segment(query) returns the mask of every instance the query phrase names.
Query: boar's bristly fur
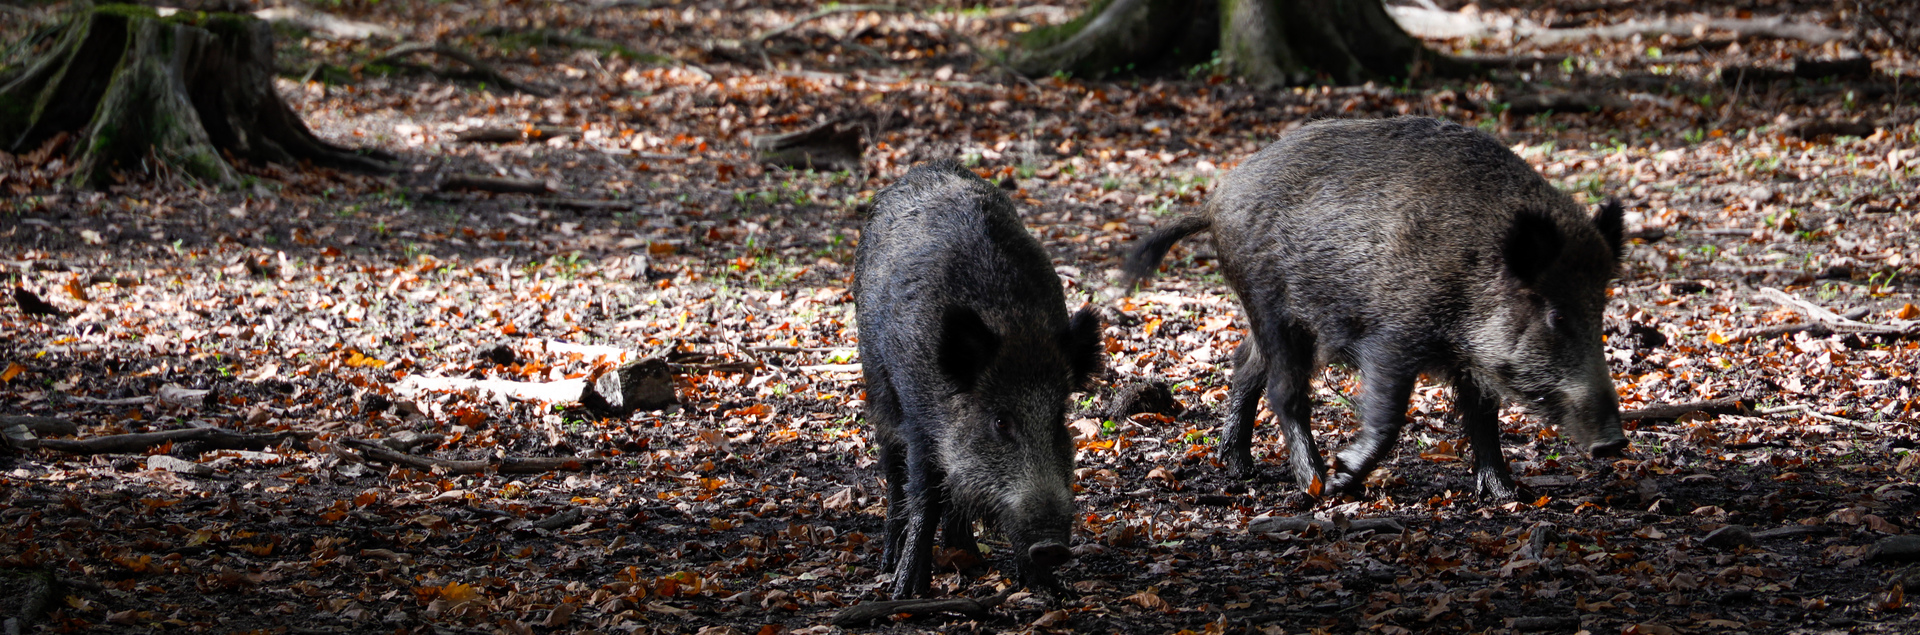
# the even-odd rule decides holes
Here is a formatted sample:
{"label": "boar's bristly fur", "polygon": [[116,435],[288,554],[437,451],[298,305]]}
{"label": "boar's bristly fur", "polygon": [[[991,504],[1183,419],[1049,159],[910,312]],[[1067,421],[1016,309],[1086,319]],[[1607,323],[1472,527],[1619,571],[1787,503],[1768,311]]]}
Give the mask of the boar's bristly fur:
{"label": "boar's bristly fur", "polygon": [[1251,435],[1262,392],[1282,425],[1292,476],[1305,488],[1327,473],[1309,430],[1309,381],[1320,365],[1331,362],[1354,365],[1362,378],[1359,412],[1363,427],[1353,443],[1335,455],[1335,471],[1324,481],[1328,494],[1354,494],[1396,441],[1416,378],[1425,372],[1453,383],[1456,410],[1474,453],[1476,486],[1482,495],[1511,499],[1516,489],[1499,446],[1498,406],[1503,398],[1520,404],[1559,427],[1581,449],[1599,457],[1619,454],[1627,444],[1619,423],[1617,397],[1603,353],[1601,318],[1622,251],[1623,209],[1611,200],[1590,215],[1490,135],[1447,122],[1410,118],[1326,121],[1305,125],[1254,155],[1224,177],[1203,210],[1156,231],[1135,247],[1124,270],[1129,284],[1151,275],[1171,244],[1188,235],[1210,230],[1225,274],[1247,314],[1251,335],[1237,353],[1227,421],[1218,455],[1240,475],[1252,472]]}
{"label": "boar's bristly fur", "polygon": [[1096,371],[1101,357],[1098,320],[1086,308],[1068,317],[1061,283],[1045,250],[1023,227],[1005,193],[953,161],[944,161],[919,166],[878,194],[856,251],[857,317],[869,419],[887,489],[887,538],[882,567],[894,575],[893,596],[905,598],[929,592],[935,527],[941,527],[942,544],[979,555],[972,525],[976,518],[996,525],[1011,542],[1017,572],[1030,587],[1060,589],[1052,570],[1072,558],[1068,545],[1075,514],[1072,486],[1073,446],[1064,418],[1069,395]]}

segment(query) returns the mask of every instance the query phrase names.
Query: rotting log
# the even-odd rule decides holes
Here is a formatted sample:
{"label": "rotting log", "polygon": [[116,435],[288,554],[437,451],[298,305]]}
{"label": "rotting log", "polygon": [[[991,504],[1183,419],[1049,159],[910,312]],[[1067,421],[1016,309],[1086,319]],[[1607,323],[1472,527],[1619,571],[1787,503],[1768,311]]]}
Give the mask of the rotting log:
{"label": "rotting log", "polygon": [[133,177],[168,177],[218,187],[233,187],[241,181],[229,159],[294,166],[304,163],[339,169],[375,173],[391,172],[390,155],[341,148],[319,139],[283,101],[273,87],[273,35],[268,23],[244,14],[183,11],[163,17],[148,7],[107,3],[80,14],[67,24],[56,46],[0,89],[0,149],[21,154],[65,133],[75,138],[68,151],[72,185],[96,190]]}

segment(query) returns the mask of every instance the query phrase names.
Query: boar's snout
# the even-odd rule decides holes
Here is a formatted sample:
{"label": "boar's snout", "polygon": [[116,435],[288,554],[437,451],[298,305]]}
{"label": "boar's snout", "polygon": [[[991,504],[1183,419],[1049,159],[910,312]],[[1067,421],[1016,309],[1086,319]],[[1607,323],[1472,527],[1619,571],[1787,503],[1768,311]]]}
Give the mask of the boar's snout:
{"label": "boar's snout", "polygon": [[1046,569],[1056,568],[1072,560],[1074,556],[1068,547],[1056,541],[1047,541],[1032,545],[1028,549],[1028,557],[1036,566]]}

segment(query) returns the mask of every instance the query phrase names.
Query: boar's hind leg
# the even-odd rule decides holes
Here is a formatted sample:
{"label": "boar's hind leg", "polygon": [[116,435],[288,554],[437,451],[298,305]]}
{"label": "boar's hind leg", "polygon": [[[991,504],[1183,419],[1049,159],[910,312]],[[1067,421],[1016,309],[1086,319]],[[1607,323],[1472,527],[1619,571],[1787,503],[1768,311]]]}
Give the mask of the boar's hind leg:
{"label": "boar's hind leg", "polygon": [[1254,476],[1256,467],[1251,456],[1251,442],[1261,394],[1267,382],[1266,362],[1252,338],[1247,338],[1237,347],[1229,397],[1229,410],[1222,440],[1216,451],[1217,458],[1237,477],[1246,478]]}
{"label": "boar's hind leg", "polygon": [[[1288,464],[1296,484],[1304,490],[1310,489],[1316,480],[1324,477],[1326,470],[1310,427],[1311,402],[1310,381],[1314,371],[1315,351],[1312,336],[1301,329],[1283,328],[1271,336],[1260,340],[1264,345],[1251,340],[1242,345],[1244,364],[1236,369],[1231,396],[1233,407],[1225,434],[1234,454],[1227,463],[1243,475],[1249,475],[1253,469],[1250,447],[1253,425],[1257,418],[1258,390],[1264,385],[1268,405],[1278,420],[1288,451]],[[1234,461],[1244,463],[1244,469]]]}
{"label": "boar's hind leg", "polygon": [[1358,495],[1364,487],[1365,479],[1394,446],[1405,423],[1405,413],[1417,372],[1399,368],[1392,364],[1363,358],[1360,363],[1363,391],[1360,402],[1361,429],[1352,443],[1337,454],[1336,472],[1328,482],[1328,490],[1336,495]]}
{"label": "boar's hind leg", "polygon": [[1514,499],[1517,491],[1499,442],[1500,429],[1498,420],[1499,396],[1485,390],[1469,376],[1462,372],[1454,381],[1456,396],[1455,411],[1467,434],[1474,457],[1474,471],[1478,495],[1486,498],[1505,501]]}

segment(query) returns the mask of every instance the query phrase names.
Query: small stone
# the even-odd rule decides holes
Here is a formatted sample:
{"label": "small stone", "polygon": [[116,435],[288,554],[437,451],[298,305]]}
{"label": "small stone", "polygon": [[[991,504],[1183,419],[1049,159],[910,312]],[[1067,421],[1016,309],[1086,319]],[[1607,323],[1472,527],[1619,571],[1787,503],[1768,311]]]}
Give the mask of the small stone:
{"label": "small stone", "polygon": [[477,356],[479,360],[490,361],[501,366],[511,365],[517,361],[517,355],[511,347],[504,343],[500,343],[479,351]]}
{"label": "small stone", "polygon": [[1151,413],[1172,417],[1178,416],[1185,411],[1185,407],[1173,396],[1167,384],[1157,381],[1134,383],[1116,394],[1108,411],[1108,418],[1117,421],[1123,421],[1134,414]]}
{"label": "small stone", "polygon": [[1883,538],[1872,545],[1867,554],[1867,560],[1877,562],[1906,561],[1913,561],[1920,560],[1920,536],[1908,535],[1896,535]]}
{"label": "small stone", "polygon": [[1702,539],[1702,543],[1708,546],[1723,549],[1731,549],[1741,546],[1749,546],[1754,544],[1754,538],[1751,531],[1746,527],[1738,525],[1727,525],[1711,531]]}
{"label": "small stone", "polygon": [[671,366],[661,359],[649,358],[626,364],[611,372],[604,374],[589,384],[581,402],[590,410],[614,416],[623,417],[640,410],[660,410],[678,402],[674,389]]}

